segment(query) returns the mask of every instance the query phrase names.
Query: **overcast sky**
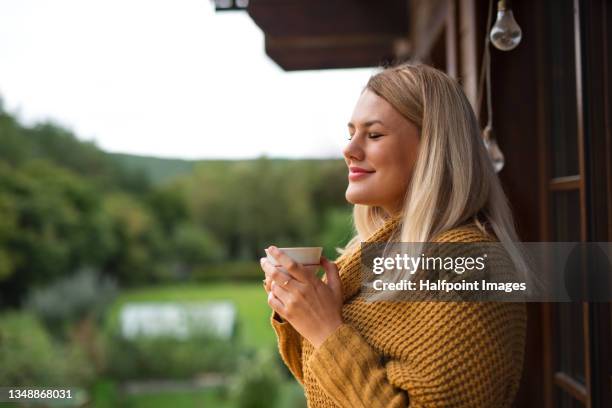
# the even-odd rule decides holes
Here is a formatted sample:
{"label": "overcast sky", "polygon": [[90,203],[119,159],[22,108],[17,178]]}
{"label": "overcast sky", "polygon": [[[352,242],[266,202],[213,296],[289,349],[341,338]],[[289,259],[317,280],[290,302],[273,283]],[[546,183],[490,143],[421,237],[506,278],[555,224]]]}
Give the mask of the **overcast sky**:
{"label": "overcast sky", "polygon": [[82,139],[91,140],[107,151],[180,158],[250,158],[264,154],[274,157],[340,157],[348,134],[346,126],[361,89],[375,69],[329,70],[286,73],[265,55],[262,33],[245,12],[215,13],[209,0],[0,0],[0,92],[6,109],[15,113],[27,124],[49,118],[72,130]]}

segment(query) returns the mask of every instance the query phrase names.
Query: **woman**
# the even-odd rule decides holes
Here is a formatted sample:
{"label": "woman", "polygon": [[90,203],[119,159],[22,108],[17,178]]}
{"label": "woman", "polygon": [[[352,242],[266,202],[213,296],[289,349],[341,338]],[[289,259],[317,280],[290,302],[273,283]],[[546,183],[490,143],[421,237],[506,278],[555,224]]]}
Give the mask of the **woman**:
{"label": "woman", "polygon": [[309,407],[508,407],[513,401],[521,376],[526,320],[525,306],[521,303],[426,302],[366,302],[361,294],[360,261],[360,242],[476,242],[499,241],[512,250],[516,237],[511,214],[502,189],[480,138],[478,125],[472,109],[460,86],[445,74],[428,66],[406,64],[383,70],[370,78],[356,105],[349,125],[349,142],[343,152],[349,171],[346,199],[354,205],[354,223],[357,234],[349,243],[336,263],[320,259],[327,276],[324,282],[273,246],[267,248],[287,271],[281,271],[262,258],[268,302],[274,313],[272,319],[283,361],[304,387]]}

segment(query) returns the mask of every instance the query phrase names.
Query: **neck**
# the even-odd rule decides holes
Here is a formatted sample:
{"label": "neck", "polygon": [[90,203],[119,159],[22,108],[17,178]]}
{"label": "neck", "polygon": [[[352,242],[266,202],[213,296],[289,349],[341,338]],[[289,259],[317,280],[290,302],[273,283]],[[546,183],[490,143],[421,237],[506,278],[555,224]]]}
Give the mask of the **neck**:
{"label": "neck", "polygon": [[386,214],[389,218],[395,218],[401,216],[403,208],[403,206],[401,205],[393,205],[389,206],[386,206],[382,207]]}

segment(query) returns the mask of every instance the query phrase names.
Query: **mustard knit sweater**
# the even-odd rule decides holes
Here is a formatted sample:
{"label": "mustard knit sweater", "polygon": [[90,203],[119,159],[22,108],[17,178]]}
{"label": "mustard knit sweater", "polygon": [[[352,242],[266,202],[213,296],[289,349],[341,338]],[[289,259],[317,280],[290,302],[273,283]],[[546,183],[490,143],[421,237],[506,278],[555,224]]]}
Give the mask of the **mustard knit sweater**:
{"label": "mustard knit sweater", "polygon": [[[519,384],[522,369],[526,326],[526,312],[524,303],[426,302],[366,302],[359,297],[360,280],[360,247],[352,253],[341,256],[336,262],[340,271],[344,302],[342,311],[344,323],[316,349],[289,324],[273,314],[271,321],[277,336],[281,357],[298,381],[303,385],[309,408],[335,407],[351,408],[362,407],[510,407]],[[494,240],[471,223],[441,234],[433,242],[489,242]],[[390,219],[366,242],[385,242],[399,223],[397,219]]]}

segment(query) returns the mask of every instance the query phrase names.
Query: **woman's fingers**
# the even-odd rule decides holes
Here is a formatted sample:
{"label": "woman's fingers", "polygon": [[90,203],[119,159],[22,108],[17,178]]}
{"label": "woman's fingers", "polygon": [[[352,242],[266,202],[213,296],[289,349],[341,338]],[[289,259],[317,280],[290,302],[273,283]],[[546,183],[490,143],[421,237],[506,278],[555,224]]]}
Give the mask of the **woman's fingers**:
{"label": "woman's fingers", "polygon": [[261,262],[262,269],[264,270],[268,286],[272,281],[276,281],[280,283],[284,282],[291,278],[291,276],[284,272],[280,270],[280,268],[273,266],[267,259]]}
{"label": "woman's fingers", "polygon": [[266,264],[267,261],[266,258],[260,258],[260,264],[264,273],[265,277],[263,281],[263,283],[265,290],[269,293],[271,289],[271,284],[272,280],[269,278],[269,274],[268,269],[270,268]]}
{"label": "woman's fingers", "polygon": [[285,308],[283,303],[275,296],[273,292],[269,292],[268,295],[268,305],[276,312],[283,317],[285,316]]}
{"label": "woman's fingers", "polygon": [[291,292],[293,289],[292,284],[298,283],[294,280],[292,281],[288,276],[285,280],[279,283],[278,281],[273,281],[271,285],[271,291],[285,306],[289,303],[292,296]]}
{"label": "woman's fingers", "polygon": [[280,263],[283,268],[285,268],[291,277],[301,282],[309,282],[313,278],[313,274],[308,273],[308,272],[300,263],[295,261],[281,250],[274,246],[270,246],[267,251]]}
{"label": "woman's fingers", "polygon": [[283,272],[278,268],[273,265],[266,259],[262,258],[261,262],[261,266],[264,271],[268,287],[273,280],[286,280],[286,278],[290,276]]}

